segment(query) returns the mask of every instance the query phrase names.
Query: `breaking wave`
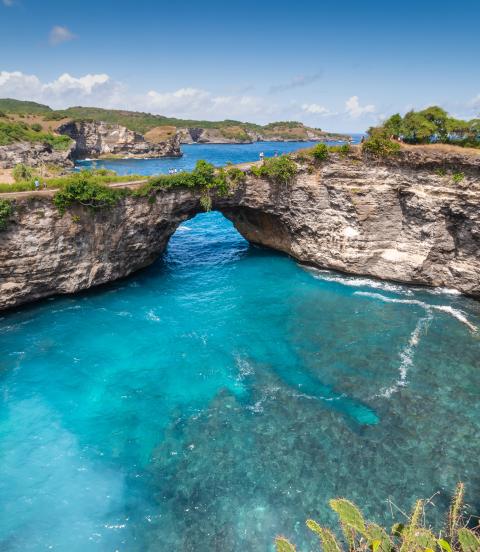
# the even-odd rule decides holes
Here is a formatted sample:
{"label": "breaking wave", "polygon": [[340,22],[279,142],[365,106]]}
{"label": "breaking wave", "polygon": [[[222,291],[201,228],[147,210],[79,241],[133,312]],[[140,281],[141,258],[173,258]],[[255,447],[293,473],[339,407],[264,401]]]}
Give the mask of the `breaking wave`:
{"label": "breaking wave", "polygon": [[366,287],[383,290],[389,292],[400,293],[404,295],[412,295],[414,291],[402,285],[375,279],[353,276],[348,276],[332,273],[331,271],[319,269],[312,267],[307,267],[300,265],[306,271],[310,273],[314,278],[325,281],[337,283],[349,287]]}
{"label": "breaking wave", "polygon": [[369,297],[390,303],[411,304],[419,306],[428,311],[436,310],[438,311],[447,313],[468,327],[473,332],[478,331],[478,327],[471,323],[463,312],[450,306],[440,305],[432,305],[416,299],[408,299],[392,298],[378,293],[370,292],[356,291],[354,295]]}

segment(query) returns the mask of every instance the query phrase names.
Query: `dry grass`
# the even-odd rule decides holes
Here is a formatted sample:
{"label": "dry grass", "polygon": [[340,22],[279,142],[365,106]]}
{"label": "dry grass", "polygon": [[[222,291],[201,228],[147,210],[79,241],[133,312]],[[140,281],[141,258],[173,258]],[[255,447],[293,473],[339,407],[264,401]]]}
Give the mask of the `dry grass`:
{"label": "dry grass", "polygon": [[449,144],[427,144],[417,145],[401,144],[402,149],[430,152],[433,151],[437,151],[447,153],[463,154],[466,155],[471,154],[479,156],[480,154],[480,149],[474,148],[463,147]]}
{"label": "dry grass", "polygon": [[61,120],[49,121],[44,119],[43,115],[35,114],[27,114],[21,118],[18,114],[8,114],[9,120],[16,122],[22,122],[31,125],[36,123],[41,125],[43,131],[48,132],[55,132],[58,127],[63,124],[69,121],[69,118],[65,118]]}
{"label": "dry grass", "polygon": [[144,136],[147,141],[154,143],[159,143],[164,141],[170,138],[175,134],[176,130],[176,126],[157,126],[146,132]]}
{"label": "dry grass", "polygon": [[0,182],[3,183],[10,184],[14,183],[13,173],[13,169],[1,169],[0,167]]}
{"label": "dry grass", "polygon": [[303,140],[307,135],[306,130],[302,128],[298,127],[292,128],[278,126],[278,127],[264,131],[263,133],[266,137],[280,135],[287,138],[294,139],[298,138]]}

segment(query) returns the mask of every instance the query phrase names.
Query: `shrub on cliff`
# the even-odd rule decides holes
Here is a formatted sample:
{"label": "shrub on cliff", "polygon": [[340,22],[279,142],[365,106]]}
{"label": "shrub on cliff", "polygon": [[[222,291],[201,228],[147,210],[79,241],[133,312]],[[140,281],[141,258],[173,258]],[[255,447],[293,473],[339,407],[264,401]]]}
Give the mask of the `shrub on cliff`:
{"label": "shrub on cliff", "polygon": [[264,177],[274,182],[281,184],[288,184],[295,176],[297,172],[297,166],[295,162],[286,155],[282,155],[281,157],[266,159],[261,166],[252,166],[251,171],[255,176]]}
{"label": "shrub on cliff", "polygon": [[312,148],[311,153],[313,157],[315,160],[320,162],[325,160],[328,159],[329,153],[329,151],[327,145],[323,143],[318,143]]}
{"label": "shrub on cliff", "polygon": [[346,157],[351,153],[352,149],[350,144],[348,143],[344,143],[346,144],[330,146],[329,147],[328,149],[330,153],[339,153],[341,157]]}
{"label": "shrub on cliff", "polygon": [[5,229],[11,216],[12,216],[14,211],[12,202],[8,200],[4,199],[0,199],[0,230]]}
{"label": "shrub on cliff", "polygon": [[390,139],[386,132],[380,130],[371,130],[370,136],[368,138],[362,145],[362,151],[375,157],[388,157],[397,154],[400,150],[400,144]]}
{"label": "shrub on cliff", "polygon": [[245,179],[245,175],[239,168],[233,167],[216,169],[212,164],[200,159],[192,172],[184,172],[168,175],[161,175],[151,178],[148,182],[135,192],[135,195],[150,197],[154,202],[156,190],[163,188],[178,188],[182,187],[199,189],[202,193],[200,202],[204,210],[210,210],[212,203],[210,193],[213,191],[220,195],[226,195],[241,182]]}
{"label": "shrub on cliff", "polygon": [[17,182],[31,180],[34,176],[34,170],[30,167],[22,163],[15,165],[12,175],[16,183]]}
{"label": "shrub on cliff", "polygon": [[[367,522],[358,508],[351,502],[343,498],[330,500],[330,507],[337,514],[344,542],[349,552],[432,552],[436,551],[453,552],[480,552],[479,526],[473,530],[466,527],[466,521],[463,517],[464,513],[464,486],[460,483],[457,487],[450,506],[444,529],[437,536],[425,523],[425,511],[426,501],[419,500],[415,503],[412,513],[405,523],[396,523],[389,531],[374,523]],[[344,549],[341,542],[333,532],[321,526],[313,520],[309,519],[306,523],[307,527],[318,536],[323,552],[342,552]],[[276,537],[276,552],[295,552],[296,548],[286,537]]]}
{"label": "shrub on cliff", "polygon": [[68,208],[76,204],[84,206],[93,210],[97,210],[115,205],[120,198],[128,194],[128,190],[112,188],[98,182],[92,181],[85,177],[80,177],[70,182],[63,188],[56,193],[53,199],[54,204],[63,215]]}

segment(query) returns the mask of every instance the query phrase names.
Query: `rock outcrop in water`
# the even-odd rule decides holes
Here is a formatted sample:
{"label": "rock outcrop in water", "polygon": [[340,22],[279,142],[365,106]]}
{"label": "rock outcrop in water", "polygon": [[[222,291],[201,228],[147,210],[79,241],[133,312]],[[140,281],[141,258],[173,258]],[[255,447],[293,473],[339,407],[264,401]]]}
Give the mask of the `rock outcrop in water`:
{"label": "rock outcrop in water", "polygon": [[169,138],[157,143],[147,141],[142,134],[133,131],[121,125],[97,121],[72,121],[58,127],[57,132],[71,137],[75,142],[72,156],[78,159],[84,158],[113,157],[117,156],[126,157],[180,157],[182,153],[180,147],[180,136],[176,134]]}
{"label": "rock outcrop in water", "polygon": [[[364,158],[357,150],[345,157],[335,154],[322,164],[315,167],[298,155],[299,175],[287,186],[250,175],[227,197],[213,197],[213,207],[232,220],[239,232],[249,241],[282,251],[303,262],[319,267],[407,283],[453,288],[480,298],[480,157],[426,148],[403,149],[396,159],[386,161]],[[0,232],[0,308],[3,309],[59,293],[72,293],[121,278],[151,263],[164,251],[169,239],[180,223],[202,211],[199,192],[186,189],[169,189],[160,191],[153,204],[147,198],[127,197],[113,208],[94,213],[79,206],[61,217],[46,192],[15,200],[15,214],[7,229]]]}

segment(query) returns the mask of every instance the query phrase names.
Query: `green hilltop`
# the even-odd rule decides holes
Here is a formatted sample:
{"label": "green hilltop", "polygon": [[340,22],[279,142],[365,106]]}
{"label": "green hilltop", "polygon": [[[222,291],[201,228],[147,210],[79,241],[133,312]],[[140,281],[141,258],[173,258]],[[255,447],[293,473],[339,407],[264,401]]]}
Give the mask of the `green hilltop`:
{"label": "green hilltop", "polygon": [[[318,133],[322,133],[321,129],[308,127],[297,121],[289,121],[273,122],[263,126],[258,124],[233,120],[213,121],[175,118],[143,112],[124,110],[77,106],[59,110],[53,110],[49,106],[33,102],[8,99],[0,99],[0,111],[5,114],[38,115],[46,121],[58,121],[66,119],[77,121],[92,120],[122,125],[134,131],[144,134],[153,129],[159,127],[194,128],[217,129],[227,136],[243,138],[248,138],[246,131],[253,131],[263,134],[281,136],[287,139],[293,139],[297,134],[300,139],[305,138],[308,130]],[[334,133],[327,133],[332,136],[346,136]]]}
{"label": "green hilltop", "polygon": [[50,107],[46,105],[35,102],[29,101],[24,101],[7,98],[3,99],[0,99],[0,111],[10,113],[22,113],[39,114],[52,111]]}

